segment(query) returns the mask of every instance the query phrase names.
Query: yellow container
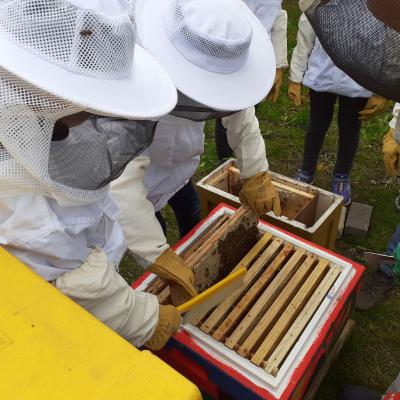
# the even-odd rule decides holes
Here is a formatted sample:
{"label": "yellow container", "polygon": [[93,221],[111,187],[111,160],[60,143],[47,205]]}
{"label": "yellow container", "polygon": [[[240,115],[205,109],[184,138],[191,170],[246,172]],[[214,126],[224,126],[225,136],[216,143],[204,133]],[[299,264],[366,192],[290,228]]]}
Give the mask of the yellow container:
{"label": "yellow container", "polygon": [[0,247],[0,399],[11,400],[45,400],[49,399],[66,400],[115,400],[130,399],[141,400],[170,399],[193,400],[202,399],[198,388],[189,381],[148,351],[140,351],[134,347],[29,269]]}

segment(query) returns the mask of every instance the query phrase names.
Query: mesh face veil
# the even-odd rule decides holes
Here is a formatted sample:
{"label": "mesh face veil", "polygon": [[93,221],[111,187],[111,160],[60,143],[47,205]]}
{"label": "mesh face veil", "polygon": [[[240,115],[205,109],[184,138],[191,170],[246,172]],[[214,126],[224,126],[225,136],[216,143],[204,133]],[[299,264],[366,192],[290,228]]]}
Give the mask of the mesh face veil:
{"label": "mesh face veil", "polygon": [[216,110],[197,102],[178,91],[178,102],[171,114],[177,117],[188,119],[195,122],[204,122],[216,118],[222,118],[234,114],[239,111],[224,111]]}
{"label": "mesh face veil", "polygon": [[362,86],[375,93],[398,102],[400,101],[400,4],[398,0],[303,0],[300,4],[315,31],[322,45],[336,65]]}
{"label": "mesh face veil", "polygon": [[0,189],[3,193],[7,191],[26,192],[36,192],[54,198],[62,205],[75,205],[89,203],[99,198],[103,194],[78,190],[53,181],[49,175],[48,166],[51,142],[55,122],[62,117],[83,111],[71,104],[38,89],[0,68]]}
{"label": "mesh face veil", "polygon": [[52,180],[70,187],[86,190],[99,190],[109,183],[119,177],[129,162],[149,147],[153,140],[157,121],[135,121],[104,117],[91,117],[88,121],[70,130],[68,136],[61,140],[53,140],[50,147],[49,164],[49,174]]}
{"label": "mesh face veil", "polygon": [[[53,198],[62,206],[84,205],[103,199],[108,192],[107,184],[120,175],[128,162],[148,147],[152,140],[156,121],[126,121],[116,118],[91,119],[82,126],[69,130],[65,126],[60,135],[61,118],[84,111],[109,115],[137,116],[142,119],[155,119],[164,114],[160,108],[170,110],[175,102],[176,92],[166,74],[136,46],[136,28],[133,11],[135,1],[117,0],[110,2],[102,0],[1,0],[0,5],[0,48],[14,48],[10,63],[5,62],[6,56],[2,52],[0,72],[0,195],[19,195],[25,193],[36,193]],[[166,90],[159,92],[166,104],[154,103],[145,98],[132,107],[123,105],[135,96],[135,87],[139,96],[152,81],[165,83]],[[21,60],[30,60],[35,68],[28,69],[18,68],[16,64],[25,65]],[[111,101],[97,101],[96,93],[109,94]],[[142,70],[147,66],[155,74],[147,78]],[[93,90],[100,85],[104,91]],[[172,99],[167,99],[165,95],[170,92]],[[133,77],[135,65],[138,77]],[[39,66],[50,69],[42,71]],[[57,86],[59,80],[63,85]],[[46,81],[47,74],[51,79]]]}
{"label": "mesh face veil", "polygon": [[11,193],[32,192],[52,197],[61,205],[82,205],[101,199],[108,190],[105,186],[120,175],[128,162],[147,148],[151,144],[157,121],[127,121],[114,118],[92,118],[80,126],[70,130],[69,134],[59,140],[54,140],[54,126],[60,118],[83,111],[54,96],[35,88],[9,73],[0,69],[0,191]]}

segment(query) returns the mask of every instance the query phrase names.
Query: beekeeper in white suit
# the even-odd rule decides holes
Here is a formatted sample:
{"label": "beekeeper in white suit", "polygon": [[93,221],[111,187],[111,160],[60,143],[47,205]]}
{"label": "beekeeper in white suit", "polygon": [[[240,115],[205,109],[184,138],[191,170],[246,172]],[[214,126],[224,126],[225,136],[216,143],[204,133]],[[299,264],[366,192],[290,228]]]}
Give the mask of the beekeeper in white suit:
{"label": "beekeeper in white suit", "polygon": [[[241,200],[259,214],[272,210],[279,216],[280,212],[279,197],[272,184],[269,175],[264,143],[252,105],[262,100],[271,88],[274,80],[275,63],[272,45],[263,26],[245,5],[239,0],[187,0],[183,1],[167,0],[161,3],[155,0],[148,0],[140,3],[138,23],[141,42],[169,73],[178,89],[178,103],[175,109],[158,123],[154,140],[147,153],[150,158],[142,157],[129,164],[121,177],[112,184],[112,194],[120,209],[119,220],[124,230],[130,250],[140,258],[145,267],[150,264],[183,265],[182,261],[169,247],[154,213],[165,205],[170,197],[184,185],[196,171],[203,148],[204,137],[203,130],[205,120],[225,115],[224,123],[228,130],[229,140],[238,160],[243,186],[240,196]],[[150,201],[146,201],[147,190]],[[144,177],[146,188],[142,183]]]}
{"label": "beekeeper in white suit", "polygon": [[[282,9],[282,0],[241,0],[247,5],[260,21],[266,30],[271,39],[276,59],[276,72],[273,86],[266,99],[274,103],[278,100],[283,81],[284,69],[288,67],[287,50],[287,12]],[[215,139],[217,155],[220,163],[232,156],[232,151],[227,140],[226,134],[226,130],[222,123],[221,119],[217,119],[215,125]]]}
{"label": "beekeeper in white suit", "polygon": [[[0,3],[0,244],[36,272],[136,346],[146,344],[151,348],[160,348],[177,329],[181,317],[173,306],[159,306],[156,296],[134,292],[116,270],[127,245],[117,220],[118,209],[110,196],[108,183],[122,172],[125,164],[141,151],[148,140],[152,122],[137,121],[134,131],[121,130],[115,133],[97,130],[95,124],[84,134],[75,136],[70,128],[81,123],[92,114],[140,120],[156,119],[170,111],[176,104],[176,89],[166,73],[148,52],[136,44],[136,32],[132,4],[124,0],[105,1],[63,0],[52,2],[44,0],[11,0]],[[160,273],[164,277],[194,293],[191,272],[175,270],[174,275]]]}
{"label": "beekeeper in white suit", "polygon": [[288,67],[287,52],[287,29],[288,19],[286,10],[282,10],[282,0],[242,0],[252,11],[257,17],[263,25],[271,39],[275,54],[276,60],[276,73],[273,87],[269,94],[268,99],[275,103],[279,96],[281,87],[283,80],[284,69]]}

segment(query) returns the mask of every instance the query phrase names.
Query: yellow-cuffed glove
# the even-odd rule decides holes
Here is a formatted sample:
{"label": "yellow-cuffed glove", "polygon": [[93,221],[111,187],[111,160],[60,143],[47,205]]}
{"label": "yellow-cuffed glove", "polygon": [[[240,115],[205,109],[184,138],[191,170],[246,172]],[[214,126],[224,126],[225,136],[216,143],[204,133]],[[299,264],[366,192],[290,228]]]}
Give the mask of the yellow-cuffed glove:
{"label": "yellow-cuffed glove", "polygon": [[302,98],[301,93],[302,84],[300,83],[289,80],[288,83],[288,94],[289,98],[293,101],[296,106],[301,106],[302,102]]}
{"label": "yellow-cuffed glove", "polygon": [[367,103],[362,111],[359,112],[359,119],[362,120],[367,120],[372,118],[378,115],[383,113],[385,110],[388,100],[385,98],[374,94],[368,99]]}
{"label": "yellow-cuffed glove", "polygon": [[189,268],[185,266],[181,258],[169,247],[149,268],[149,271],[157,275],[158,277],[167,282],[170,287],[171,296],[173,304],[177,306],[196,296],[197,292],[194,286],[194,277],[193,273]]}
{"label": "yellow-cuffed glove", "polygon": [[180,325],[181,319],[181,315],[179,311],[173,306],[169,305],[160,305],[159,312],[159,320],[155,330],[152,336],[148,342],[144,345],[151,350],[156,351],[161,350],[166,344],[172,335],[173,336],[178,330]]}
{"label": "yellow-cuffed glove", "polygon": [[383,140],[383,146],[384,162],[387,173],[392,177],[396,177],[400,155],[400,146],[394,139],[394,129],[389,129]]}
{"label": "yellow-cuffed glove", "polygon": [[267,97],[267,101],[274,103],[278,100],[280,92],[280,91],[283,81],[284,68],[277,68],[274,83]]}
{"label": "yellow-cuffed glove", "polygon": [[281,214],[280,198],[276,190],[271,181],[271,178],[268,172],[261,172],[245,180],[244,180],[242,188],[239,194],[239,196],[241,203],[250,207],[253,211],[259,215],[261,215],[272,210],[276,216],[280,216]]}

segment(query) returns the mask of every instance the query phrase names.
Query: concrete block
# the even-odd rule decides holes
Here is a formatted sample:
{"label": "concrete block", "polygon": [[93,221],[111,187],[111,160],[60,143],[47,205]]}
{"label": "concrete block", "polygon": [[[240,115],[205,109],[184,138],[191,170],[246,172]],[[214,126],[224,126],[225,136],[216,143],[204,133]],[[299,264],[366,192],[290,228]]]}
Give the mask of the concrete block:
{"label": "concrete block", "polygon": [[373,208],[369,205],[353,202],[348,213],[344,231],[345,234],[350,234],[363,237],[367,235],[370,223]]}

